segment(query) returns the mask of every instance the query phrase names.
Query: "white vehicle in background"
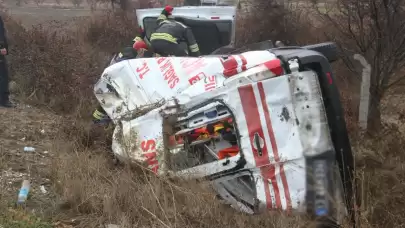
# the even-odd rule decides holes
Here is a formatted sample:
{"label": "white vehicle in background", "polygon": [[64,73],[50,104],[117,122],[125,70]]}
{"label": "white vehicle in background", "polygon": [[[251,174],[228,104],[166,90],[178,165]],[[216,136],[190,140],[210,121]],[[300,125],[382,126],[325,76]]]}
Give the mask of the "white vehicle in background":
{"label": "white vehicle in background", "polygon": [[[186,6],[182,7],[175,7],[172,13],[176,21],[183,23],[191,28],[198,44],[202,55],[209,55],[213,52],[225,46],[233,47],[235,40],[235,26],[236,7],[232,6]],[[156,20],[162,10],[161,8],[154,8],[152,9],[140,9],[136,10],[138,24],[146,31],[146,40],[148,40],[152,32],[156,29],[157,25]]]}
{"label": "white vehicle in background", "polygon": [[[94,89],[96,97],[116,126],[114,133],[112,149],[117,157],[143,164],[158,175],[167,175],[182,178],[202,179],[210,181],[221,199],[234,208],[252,214],[274,209],[297,212],[307,212],[323,224],[335,225],[342,222],[344,216],[353,216],[354,202],[353,157],[338,92],[330,63],[336,59],[336,46],[332,43],[328,43],[299,47],[288,47],[274,48],[271,42],[264,42],[241,49],[233,48],[235,7],[197,7],[179,7],[174,10],[173,15],[200,33],[200,49],[206,56],[199,58],[181,57],[141,58],[121,61],[106,68]],[[162,9],[137,10],[138,21],[149,37],[157,16]],[[224,126],[225,122],[229,125],[229,129],[220,133],[209,131],[217,126]],[[222,152],[229,148],[236,149],[225,157]],[[210,55],[213,51],[222,55]],[[235,54],[225,54],[226,50]]]}

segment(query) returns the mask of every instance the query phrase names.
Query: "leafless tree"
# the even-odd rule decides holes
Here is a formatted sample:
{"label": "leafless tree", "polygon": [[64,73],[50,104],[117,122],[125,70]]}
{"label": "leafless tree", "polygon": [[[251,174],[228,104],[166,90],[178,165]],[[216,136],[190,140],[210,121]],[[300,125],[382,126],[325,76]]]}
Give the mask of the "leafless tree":
{"label": "leafless tree", "polygon": [[368,132],[372,132],[379,131],[381,127],[381,101],[386,91],[392,86],[405,79],[405,75],[399,72],[405,67],[405,13],[404,6],[405,0],[338,0],[331,2],[321,3],[317,0],[312,0],[313,6],[322,23],[327,25],[326,30],[323,30],[330,39],[335,40],[340,47],[343,59],[345,63],[351,71],[356,72],[354,61],[351,57],[356,53],[363,55],[372,67],[371,71],[370,92],[370,101],[368,121]]}
{"label": "leafless tree", "polygon": [[[130,0],[90,0],[88,1],[93,1],[97,4],[101,3],[106,4],[110,4],[113,10],[115,9],[118,4],[119,8],[120,9],[123,11],[127,11],[131,10],[134,5],[132,5],[132,1]],[[148,8],[161,7],[160,1],[154,0],[139,0],[135,1],[137,2],[136,8],[139,9]]]}
{"label": "leafless tree", "polygon": [[98,2],[97,0],[87,0],[87,4],[89,5],[91,10],[93,11],[96,10]]}
{"label": "leafless tree", "polygon": [[304,27],[305,24],[298,10],[294,10],[289,6],[290,0],[287,0],[283,2],[271,0],[255,0],[253,1],[241,1],[238,5],[238,21],[237,32],[238,36],[237,41],[237,46],[242,46],[251,43],[260,42],[266,40],[273,40],[271,41],[282,40],[286,45],[300,43],[300,39],[306,35],[301,33],[306,31]]}
{"label": "leafless tree", "polygon": [[114,5],[116,4],[120,6],[121,10],[125,11],[128,10],[129,5],[129,1],[127,0],[110,0],[112,8],[114,9],[115,8]]}
{"label": "leafless tree", "polygon": [[80,7],[81,3],[82,5],[83,0],[71,0],[72,3],[76,8]]}
{"label": "leafless tree", "polygon": [[44,0],[34,0],[34,1],[36,4],[38,6],[44,3]]}

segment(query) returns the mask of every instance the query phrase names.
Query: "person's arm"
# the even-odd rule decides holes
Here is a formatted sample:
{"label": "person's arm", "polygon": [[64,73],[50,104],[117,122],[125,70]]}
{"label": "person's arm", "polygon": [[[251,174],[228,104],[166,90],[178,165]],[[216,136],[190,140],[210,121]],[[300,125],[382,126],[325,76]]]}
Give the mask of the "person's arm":
{"label": "person's arm", "polygon": [[5,48],[7,51],[7,55],[8,53],[8,44],[6,34],[4,23],[2,18],[0,15],[0,47],[1,45],[0,49]]}
{"label": "person's arm", "polygon": [[186,36],[185,38],[188,44],[188,47],[190,51],[190,55],[196,57],[197,57],[201,55],[198,44],[197,43],[191,29],[190,28],[186,28]]}

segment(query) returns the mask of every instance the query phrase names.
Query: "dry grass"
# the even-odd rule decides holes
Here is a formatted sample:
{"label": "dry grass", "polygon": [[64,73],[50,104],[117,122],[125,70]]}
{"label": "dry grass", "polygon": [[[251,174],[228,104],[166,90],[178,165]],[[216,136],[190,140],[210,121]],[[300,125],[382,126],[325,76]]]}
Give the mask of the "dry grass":
{"label": "dry grass", "polygon": [[[304,218],[296,217],[287,217],[276,212],[271,212],[256,216],[250,216],[239,213],[228,207],[219,203],[206,183],[182,182],[156,177],[140,167],[125,164],[120,166],[115,166],[104,148],[96,146],[86,148],[73,143],[68,144],[63,139],[53,151],[59,151],[52,164],[52,177],[55,189],[60,197],[58,201],[62,202],[54,219],[63,220],[75,218],[77,227],[96,227],[101,224],[110,223],[119,224],[123,227],[293,227],[312,227],[310,223]],[[405,222],[403,209],[405,184],[404,167],[405,156],[400,151],[405,145],[404,134],[395,129],[387,127],[383,133],[373,138],[365,138],[356,140],[353,144],[356,155],[357,176],[360,186],[360,196],[362,200],[361,213],[358,218],[360,227],[399,227]]]}
{"label": "dry grass", "polygon": [[11,75],[17,86],[16,90],[25,100],[45,105],[55,112],[69,114],[79,106],[86,107],[93,97],[92,86],[101,74],[112,53],[124,45],[131,45],[131,41],[134,36],[133,30],[137,27],[127,16],[109,11],[104,11],[88,19],[78,19],[68,22],[54,21],[34,26],[28,29],[24,28],[22,24],[9,17],[5,18],[9,36],[11,49],[10,67]]}
{"label": "dry grass", "polygon": [[[55,180],[61,181],[56,186],[64,202],[64,211],[68,210],[70,215],[77,215],[77,227],[96,227],[101,224],[109,223],[118,224],[122,227],[227,227],[276,227],[299,227],[298,225],[288,226],[288,224],[300,224],[295,222],[298,218],[287,218],[276,216],[276,213],[257,216],[249,216],[241,214],[221,204],[215,199],[215,195],[210,191],[207,185],[189,182],[185,183],[158,178],[143,169],[126,165],[118,167],[112,165],[111,160],[105,156],[105,151],[72,150],[64,153],[60,153],[53,166]],[[74,163],[75,169],[70,169]]]}
{"label": "dry grass", "polygon": [[[90,20],[66,23],[56,22],[27,29],[10,17],[6,18],[11,44],[11,69],[13,80],[17,82],[19,95],[27,102],[38,104],[64,116],[60,129],[60,134],[53,142],[52,151],[57,152],[52,160],[48,174],[52,182],[51,191],[57,193],[50,204],[48,214],[40,216],[50,221],[59,221],[79,227],[98,227],[102,224],[109,223],[119,224],[123,227],[287,227],[311,227],[305,218],[289,217],[272,212],[256,216],[247,216],[219,203],[207,184],[164,179],[156,177],[140,167],[134,167],[127,164],[115,166],[108,154],[109,139],[105,135],[103,129],[93,129],[88,121],[93,102],[92,86],[102,71],[109,54],[133,38],[136,24],[127,17],[110,12],[104,12],[94,16]],[[363,201],[359,220],[360,227],[401,227],[405,222],[405,214],[402,208],[405,197],[404,169],[405,157],[402,150],[405,146],[404,134],[391,126],[387,130],[372,138],[352,138],[357,164],[357,177],[361,186],[360,197]],[[249,35],[261,30],[260,39],[284,39],[289,38],[292,43],[314,43],[324,38],[308,31],[312,28],[300,14],[277,10],[278,15],[271,20],[264,20],[270,9],[263,7],[262,11],[256,13],[255,17],[244,18],[239,29],[240,44],[253,40]],[[346,77],[340,77],[346,70],[340,65],[335,66],[346,110],[346,118],[352,134],[356,129],[356,94]],[[1,156],[0,168],[6,163],[8,158]],[[266,31],[271,25],[274,29]]]}

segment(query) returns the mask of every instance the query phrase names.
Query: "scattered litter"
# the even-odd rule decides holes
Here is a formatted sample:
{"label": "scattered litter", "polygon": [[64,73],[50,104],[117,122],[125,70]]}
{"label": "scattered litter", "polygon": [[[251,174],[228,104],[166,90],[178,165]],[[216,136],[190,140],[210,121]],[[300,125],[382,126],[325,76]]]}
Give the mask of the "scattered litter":
{"label": "scattered litter", "polygon": [[44,154],[48,154],[50,152],[48,151],[43,151]]}
{"label": "scattered litter", "polygon": [[20,139],[22,140],[20,141],[25,141],[26,139],[26,137],[24,137]]}
{"label": "scattered litter", "polygon": [[107,228],[119,228],[119,226],[114,224],[108,224],[104,227]]}
{"label": "scattered litter", "polygon": [[46,190],[44,185],[42,185],[41,184],[40,189],[43,194],[46,194],[47,192],[47,190]]}
{"label": "scattered litter", "polygon": [[25,202],[28,197],[29,192],[30,188],[30,184],[29,180],[23,180],[21,189],[20,190],[18,196],[17,204],[20,204],[25,203]]}
{"label": "scattered litter", "polygon": [[24,147],[24,151],[27,152],[34,152],[35,150],[35,148],[33,147]]}
{"label": "scattered litter", "polygon": [[45,134],[45,130],[43,128],[41,131],[42,134]]}
{"label": "scattered litter", "polygon": [[75,226],[68,224],[58,221],[59,222],[57,222],[53,224],[55,228],[72,228]]}

